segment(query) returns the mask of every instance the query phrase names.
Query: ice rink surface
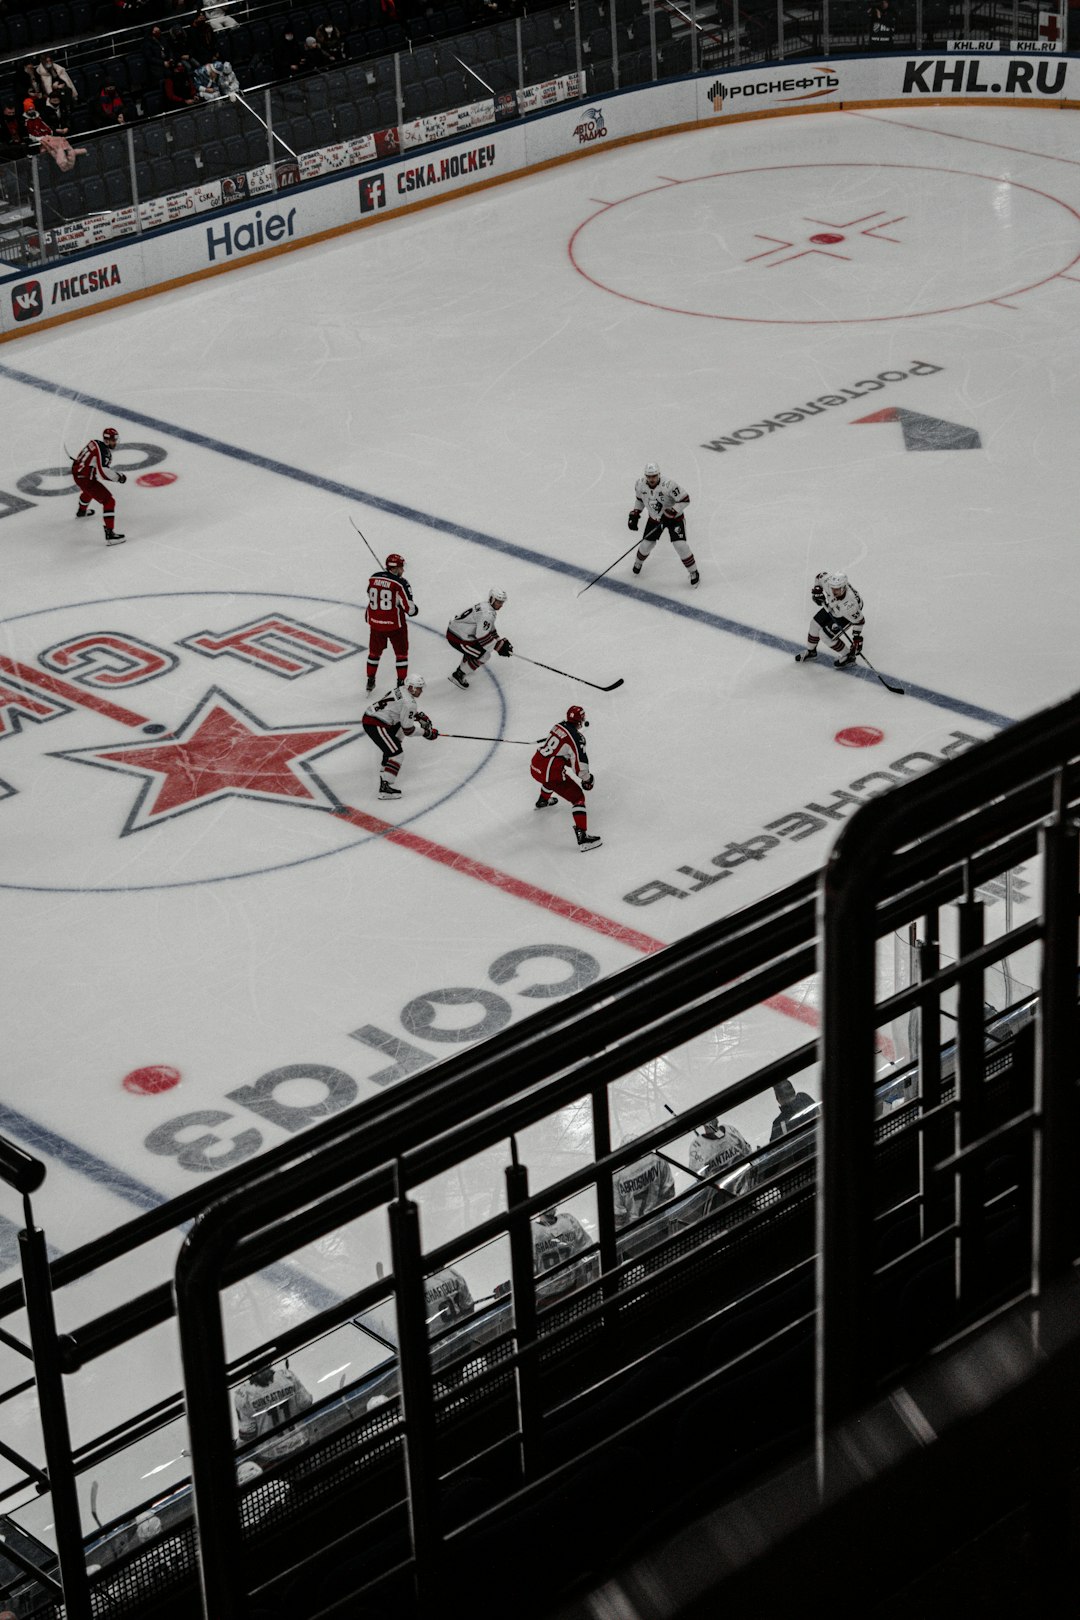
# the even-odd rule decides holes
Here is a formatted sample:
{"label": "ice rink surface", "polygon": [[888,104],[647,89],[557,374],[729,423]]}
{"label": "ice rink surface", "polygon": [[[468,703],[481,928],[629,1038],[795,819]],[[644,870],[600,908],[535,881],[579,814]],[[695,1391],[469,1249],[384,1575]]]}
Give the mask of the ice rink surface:
{"label": "ice rink surface", "polygon": [[[2,989],[5,1066],[0,1128],[49,1162],[35,1214],[61,1253],[445,1055],[820,866],[842,818],[863,800],[1075,688],[1077,420],[1080,416],[1080,125],[1070,112],[937,108],[757,121],[636,143],[6,345],[0,353],[4,517],[0,603],[0,891],[10,955]],[[406,740],[400,805],[377,800],[378,754],[361,730],[368,551],[355,522],[379,555],[401,551],[419,608],[411,663],[428,677],[423,703],[438,729],[516,741]],[[618,1128],[645,1127],[810,1035],[816,1016],[812,982],[622,1088]],[[235,1293],[233,1346],[371,1281],[385,1238],[373,1225]],[[582,859],[566,808],[536,814],[531,744],[578,701],[590,716],[590,823],[604,847]],[[866,655],[905,695],[889,693],[871,671],[797,666],[818,569],[845,570],[867,602]],[[635,580],[629,555],[583,595],[583,586],[634,542],[625,525],[635,481],[650,458],[691,493],[687,530],[703,577],[696,591],[665,539]],[[99,518],[77,523],[67,457],[110,422],[120,429],[119,547],[105,549]],[[446,621],[496,585],[509,593],[499,624],[517,652],[456,691]],[[152,1371],[97,1364],[75,1402],[76,1440],[178,1382],[168,1353]],[[424,1197],[425,1240],[435,1243],[490,1212],[501,1195],[501,1161]],[[535,1176],[570,1169],[581,1122],[564,1118],[526,1145]],[[146,1280],[116,1268],[114,1299],[71,1291],[61,1308],[77,1317],[126,1297]],[[12,1277],[19,1210],[10,1198],[0,1255]],[[755,1142],[768,1138],[765,1103],[737,1121]],[[600,692],[525,661],[547,663],[617,691]],[[491,1287],[501,1262],[477,1263],[474,1292]],[[177,1244],[159,1245],[164,1278]]]}

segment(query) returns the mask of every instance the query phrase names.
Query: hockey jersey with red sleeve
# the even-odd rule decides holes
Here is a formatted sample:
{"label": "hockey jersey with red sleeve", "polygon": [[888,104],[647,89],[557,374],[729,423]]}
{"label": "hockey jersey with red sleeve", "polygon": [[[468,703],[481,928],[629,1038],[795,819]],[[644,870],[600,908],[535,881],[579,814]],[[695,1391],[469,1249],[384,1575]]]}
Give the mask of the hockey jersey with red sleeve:
{"label": "hockey jersey with red sleeve", "polygon": [[372,629],[391,631],[402,628],[408,618],[418,614],[418,608],[413,601],[411,587],[404,577],[380,570],[372,575],[368,582],[366,620]]}
{"label": "hockey jersey with red sleeve", "polygon": [[94,479],[110,481],[119,481],[119,475],[109,470],[112,456],[112,451],[99,440],[91,439],[78,454],[72,464],[72,474],[76,479],[89,480]]}
{"label": "hockey jersey with red sleeve", "polygon": [[534,754],[531,765],[531,775],[547,787],[557,759],[564,763],[558,773],[568,775],[579,782],[590,777],[587,754],[582,740],[578,732],[565,722],[554,725],[548,736]]}

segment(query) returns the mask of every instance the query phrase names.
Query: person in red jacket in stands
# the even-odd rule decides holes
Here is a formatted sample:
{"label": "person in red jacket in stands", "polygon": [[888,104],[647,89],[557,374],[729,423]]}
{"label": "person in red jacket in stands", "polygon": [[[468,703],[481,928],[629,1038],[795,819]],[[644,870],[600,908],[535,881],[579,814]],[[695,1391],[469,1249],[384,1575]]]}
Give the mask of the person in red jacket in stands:
{"label": "person in red jacket in stands", "polygon": [[99,98],[99,104],[103,119],[107,123],[124,124],[126,120],[125,107],[121,96],[115,84],[109,83],[102,87]]}

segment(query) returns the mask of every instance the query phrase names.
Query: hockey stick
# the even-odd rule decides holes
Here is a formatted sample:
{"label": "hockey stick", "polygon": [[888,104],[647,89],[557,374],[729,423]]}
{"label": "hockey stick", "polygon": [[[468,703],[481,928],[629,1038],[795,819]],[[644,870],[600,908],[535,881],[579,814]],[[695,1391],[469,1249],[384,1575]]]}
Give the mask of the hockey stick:
{"label": "hockey stick", "polygon": [[624,684],[624,679],[620,678],[609,685],[600,685],[566,671],[526,657],[516,652],[512,655],[521,661],[540,667],[601,691],[607,692],[615,689]]}
{"label": "hockey stick", "polygon": [[[879,681],[888,691],[898,695],[905,695],[905,688],[899,685],[893,684],[880,674],[865,656],[860,649],[856,655],[863,660]],[[839,638],[850,651],[851,643],[841,635]]]}
{"label": "hockey stick", "polygon": [[528,746],[537,746],[535,742],[519,739],[509,739],[504,737],[486,736],[474,734],[464,734],[450,733],[440,729],[438,733],[439,737],[447,737],[462,740],[480,740],[498,743],[507,743]]}
{"label": "hockey stick", "polygon": [[[676,1112],[668,1103],[664,1102],[663,1106],[669,1114],[676,1118],[680,1117]],[[696,1128],[692,1128],[692,1134],[696,1136],[700,1136],[700,1131]]]}
{"label": "hockey stick", "polygon": [[378,566],[383,567],[382,563],[372,547],[363,533],[355,523],[350,514],[349,520],[356,532],[358,533],[376,562]]}
{"label": "hockey stick", "polygon": [[623,553],[607,568],[588,582],[577,594],[579,597],[607,574],[633,550],[637,547],[638,541],[635,539],[631,546]]}

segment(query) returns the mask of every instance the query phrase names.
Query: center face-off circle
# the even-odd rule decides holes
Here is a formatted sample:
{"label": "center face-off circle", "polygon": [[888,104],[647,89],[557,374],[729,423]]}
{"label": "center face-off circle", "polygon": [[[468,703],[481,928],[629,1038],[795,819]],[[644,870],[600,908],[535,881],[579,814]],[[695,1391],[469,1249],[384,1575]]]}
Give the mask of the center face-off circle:
{"label": "center face-off circle", "polygon": [[712,319],[791,325],[856,323],[916,318],[1014,298],[1066,272],[1080,260],[1080,212],[1054,195],[997,175],[912,165],[836,162],[754,168],[660,182],[646,191],[606,204],[577,227],[570,241],[570,257],[581,275],[615,296],[664,310]]}

